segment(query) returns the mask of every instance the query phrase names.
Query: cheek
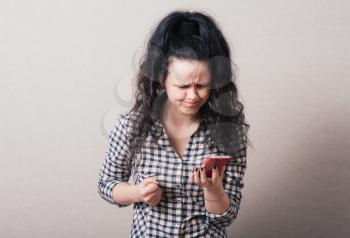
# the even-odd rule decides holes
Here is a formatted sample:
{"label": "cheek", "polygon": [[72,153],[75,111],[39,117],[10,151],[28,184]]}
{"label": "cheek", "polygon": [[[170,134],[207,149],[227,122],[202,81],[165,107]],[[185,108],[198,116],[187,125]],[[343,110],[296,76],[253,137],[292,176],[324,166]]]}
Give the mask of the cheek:
{"label": "cheek", "polygon": [[185,98],[186,94],[185,95],[184,91],[179,90],[175,89],[171,90],[170,89],[167,93],[168,97],[171,101],[183,100]]}
{"label": "cheek", "polygon": [[201,90],[199,94],[202,99],[207,100],[209,98],[210,94],[210,90],[203,90],[202,92]]}
{"label": "cheek", "polygon": [[175,100],[181,100],[185,98],[186,97],[186,93],[182,90],[174,90],[173,97]]}

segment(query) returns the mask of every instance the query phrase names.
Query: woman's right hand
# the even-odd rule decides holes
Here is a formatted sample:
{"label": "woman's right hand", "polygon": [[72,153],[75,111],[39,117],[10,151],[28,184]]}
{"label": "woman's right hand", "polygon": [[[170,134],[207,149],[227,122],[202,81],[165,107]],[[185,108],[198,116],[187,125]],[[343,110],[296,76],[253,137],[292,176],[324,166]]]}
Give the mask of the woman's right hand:
{"label": "woman's right hand", "polygon": [[151,206],[155,206],[160,202],[161,198],[162,192],[156,177],[150,177],[145,179],[139,184],[135,186],[137,186],[138,196],[138,200],[147,204]]}

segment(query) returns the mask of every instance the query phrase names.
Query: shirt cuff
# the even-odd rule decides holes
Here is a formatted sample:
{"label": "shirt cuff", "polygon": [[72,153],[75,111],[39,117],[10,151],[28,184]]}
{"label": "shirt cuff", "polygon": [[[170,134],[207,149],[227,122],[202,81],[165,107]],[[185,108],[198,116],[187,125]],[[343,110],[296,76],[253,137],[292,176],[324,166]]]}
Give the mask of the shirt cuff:
{"label": "shirt cuff", "polygon": [[233,221],[235,217],[236,209],[236,207],[230,198],[230,205],[228,209],[224,212],[220,214],[215,214],[208,211],[206,211],[206,216],[208,221],[215,224],[220,225],[226,226],[230,225]]}
{"label": "shirt cuff", "polygon": [[120,181],[114,180],[112,181],[104,182],[102,186],[100,183],[99,192],[102,198],[111,204],[116,205],[119,207],[126,207],[130,205],[126,205],[120,204],[114,201],[113,198],[112,194],[113,192],[113,188],[118,184],[125,181]]}

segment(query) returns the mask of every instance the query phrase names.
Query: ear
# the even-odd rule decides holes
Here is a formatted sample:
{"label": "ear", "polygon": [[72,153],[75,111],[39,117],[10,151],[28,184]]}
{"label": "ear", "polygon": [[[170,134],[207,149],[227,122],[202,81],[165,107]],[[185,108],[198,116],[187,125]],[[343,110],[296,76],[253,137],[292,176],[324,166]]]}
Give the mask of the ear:
{"label": "ear", "polygon": [[165,80],[162,80],[160,83],[161,88],[165,90]]}
{"label": "ear", "polygon": [[166,90],[165,91],[165,86],[163,81],[161,81],[160,84],[160,86],[157,90],[159,94],[163,94]]}

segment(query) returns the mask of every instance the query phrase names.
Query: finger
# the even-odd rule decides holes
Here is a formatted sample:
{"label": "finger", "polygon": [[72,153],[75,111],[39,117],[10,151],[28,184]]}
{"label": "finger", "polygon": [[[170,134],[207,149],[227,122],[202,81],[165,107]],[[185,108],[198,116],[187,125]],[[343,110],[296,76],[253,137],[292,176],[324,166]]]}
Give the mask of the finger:
{"label": "finger", "polygon": [[204,186],[208,184],[208,179],[206,175],[205,169],[202,167],[200,169],[200,180],[203,185]]}
{"label": "finger", "polygon": [[199,170],[197,167],[196,170],[195,170],[193,178],[195,183],[196,184],[200,186],[202,186],[201,180],[200,179]]}
{"label": "finger", "polygon": [[160,199],[157,198],[157,199],[152,202],[153,207],[158,205],[160,203]]}
{"label": "finger", "polygon": [[157,194],[156,201],[155,201],[157,205],[161,200],[162,196],[162,192],[161,191]]}
{"label": "finger", "polygon": [[155,204],[159,199],[161,197],[160,193],[156,191],[156,192],[148,194],[144,196],[144,202],[147,202],[145,203],[152,205],[150,204]]}
{"label": "finger", "polygon": [[213,182],[216,182],[220,177],[220,175],[218,169],[216,165],[214,165],[212,169],[212,178]]}
{"label": "finger", "polygon": [[226,169],[226,165],[224,166],[223,166],[219,172],[220,178],[223,178],[224,173]]}
{"label": "finger", "polygon": [[153,207],[156,205],[156,199],[157,198],[153,197],[149,200],[148,204]]}
{"label": "finger", "polygon": [[162,190],[158,191],[154,194],[153,194],[151,198],[151,202],[150,203],[154,206],[156,206],[161,200],[162,195],[161,191]]}
{"label": "finger", "polygon": [[159,189],[161,188],[156,184],[154,183],[149,183],[151,184],[147,184],[144,191],[144,194],[147,195],[151,194],[155,192]]}
{"label": "finger", "polygon": [[150,205],[151,203],[152,205],[152,197],[153,199],[152,194],[148,194],[150,195],[145,195],[143,198],[143,202],[144,202]]}

